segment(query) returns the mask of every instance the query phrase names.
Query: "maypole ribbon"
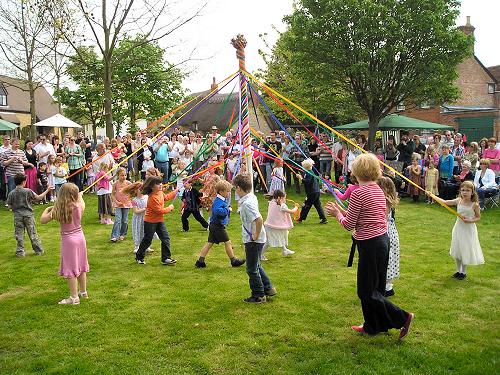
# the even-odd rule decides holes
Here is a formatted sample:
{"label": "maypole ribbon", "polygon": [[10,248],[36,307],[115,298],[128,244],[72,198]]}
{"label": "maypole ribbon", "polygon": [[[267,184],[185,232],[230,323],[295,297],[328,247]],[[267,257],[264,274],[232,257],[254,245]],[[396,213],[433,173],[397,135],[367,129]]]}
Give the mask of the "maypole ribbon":
{"label": "maypole ribbon", "polygon": [[[131,157],[140,151],[144,147],[148,145],[146,144],[140,147],[125,158],[119,163],[115,165],[105,174],[88,186],[83,192],[84,193],[90,189],[100,181],[105,176],[109,174],[118,168],[124,163],[128,161]],[[166,130],[174,125],[191,112],[197,109],[197,105],[190,109],[182,115],[177,119],[161,130],[154,136],[150,139],[153,141],[165,132]],[[200,102],[204,102],[207,98],[211,97],[220,90],[232,81],[236,76],[237,72],[229,76],[228,78],[231,77],[221,88],[217,88],[209,92]],[[158,119],[155,123],[161,122]],[[161,117],[166,119],[166,115]]]}
{"label": "maypole ribbon", "polygon": [[[292,106],[318,123],[338,136],[351,145],[360,150],[364,153],[367,153],[367,151],[363,149],[349,139],[345,136],[322,121],[293,102],[289,99],[270,87],[265,84],[248,72],[242,72],[255,82],[262,88],[266,88],[274,94],[279,97]],[[390,170],[418,189],[422,191],[427,194],[430,193],[418,185],[390,166],[381,161],[378,162],[383,165]],[[462,216],[457,212],[442,202],[438,200],[436,200],[440,205],[446,209],[451,213],[456,216],[462,219]]]}

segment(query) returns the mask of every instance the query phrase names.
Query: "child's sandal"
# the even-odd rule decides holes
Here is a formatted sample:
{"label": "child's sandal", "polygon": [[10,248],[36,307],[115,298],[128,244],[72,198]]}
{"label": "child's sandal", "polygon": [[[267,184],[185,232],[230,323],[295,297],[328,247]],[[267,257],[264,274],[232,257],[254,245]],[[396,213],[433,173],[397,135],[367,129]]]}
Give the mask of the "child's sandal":
{"label": "child's sandal", "polygon": [[69,298],[64,299],[58,302],[60,303],[57,304],[64,305],[76,305],[80,304],[79,296],[74,298],[70,296]]}
{"label": "child's sandal", "polygon": [[79,297],[84,299],[88,299],[89,297],[87,291],[83,291],[85,292],[79,292]]}

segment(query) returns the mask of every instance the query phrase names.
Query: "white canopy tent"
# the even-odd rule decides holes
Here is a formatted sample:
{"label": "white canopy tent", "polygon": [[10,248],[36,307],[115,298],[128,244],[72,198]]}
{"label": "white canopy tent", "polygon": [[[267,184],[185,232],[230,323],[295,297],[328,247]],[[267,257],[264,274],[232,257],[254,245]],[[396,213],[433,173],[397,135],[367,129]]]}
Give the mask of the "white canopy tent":
{"label": "white canopy tent", "polygon": [[67,118],[60,114],[57,114],[53,116],[41,121],[34,124],[36,126],[44,127],[65,128],[82,128],[82,126]]}

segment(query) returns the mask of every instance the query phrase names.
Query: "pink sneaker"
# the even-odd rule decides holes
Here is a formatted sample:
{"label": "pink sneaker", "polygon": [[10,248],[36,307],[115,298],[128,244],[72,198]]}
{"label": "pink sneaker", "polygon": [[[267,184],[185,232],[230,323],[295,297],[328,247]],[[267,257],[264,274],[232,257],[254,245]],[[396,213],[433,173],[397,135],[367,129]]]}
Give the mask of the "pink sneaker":
{"label": "pink sneaker", "polygon": [[106,225],[112,225],[115,223],[109,218],[107,219],[106,220]]}
{"label": "pink sneaker", "polygon": [[106,224],[106,219],[102,218],[100,220],[100,224]]}

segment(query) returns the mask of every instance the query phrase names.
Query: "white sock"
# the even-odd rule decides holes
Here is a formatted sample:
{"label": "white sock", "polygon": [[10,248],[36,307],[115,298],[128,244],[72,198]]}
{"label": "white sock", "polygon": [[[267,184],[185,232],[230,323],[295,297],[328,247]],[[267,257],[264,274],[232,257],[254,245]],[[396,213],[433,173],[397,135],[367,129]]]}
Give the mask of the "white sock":
{"label": "white sock", "polygon": [[393,284],[388,282],[386,282],[386,285],[385,290],[388,291],[392,290],[393,288]]}
{"label": "white sock", "polygon": [[456,262],[457,272],[462,273],[462,268],[463,266],[461,260],[457,259],[456,258]]}
{"label": "white sock", "polygon": [[462,264],[462,269],[461,273],[466,274],[466,265]]}

